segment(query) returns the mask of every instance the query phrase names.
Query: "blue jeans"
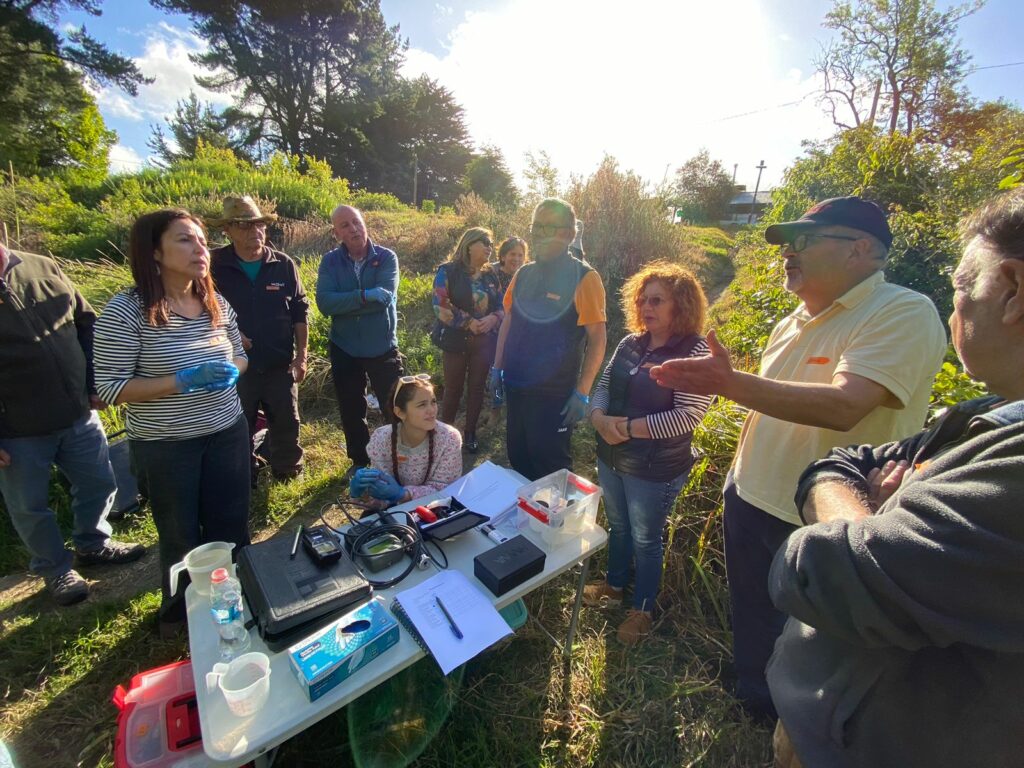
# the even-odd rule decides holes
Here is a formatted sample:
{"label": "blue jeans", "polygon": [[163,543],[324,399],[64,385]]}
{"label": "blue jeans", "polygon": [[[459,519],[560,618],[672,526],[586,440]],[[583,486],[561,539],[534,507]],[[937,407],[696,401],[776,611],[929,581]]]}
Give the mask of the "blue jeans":
{"label": "blue jeans", "polygon": [[68,550],[55,513],[48,505],[51,468],[55,463],[71,483],[72,507],[74,525],[72,537],[75,547],[82,552],[102,547],[112,532],[106,519],[115,498],[116,482],[109,460],[107,442],[96,411],[91,411],[69,427],[43,436],[10,438],[0,438],[0,448],[12,456],[10,466],[0,469],[0,489],[13,525],[31,555],[30,571],[47,579],[62,575],[72,568],[72,553]]}
{"label": "blue jeans", "polygon": [[659,589],[663,562],[663,533],[667,517],[688,475],[688,471],[669,481],[653,481],[617,472],[598,459],[598,477],[603,493],[606,515],[610,525],[607,582],[610,586],[621,589],[626,586],[631,562],[635,560],[635,584],[633,594],[633,607],[651,612]]}
{"label": "blue jeans", "polygon": [[181,440],[130,440],[132,462],[137,476],[147,489],[154,522],[158,530],[162,596],[159,618],[162,622],[173,623],[185,620],[184,591],[188,584],[187,578],[179,582],[178,594],[171,596],[169,585],[169,569],[197,545],[212,541],[234,542],[237,549],[249,543],[248,519],[250,491],[250,454],[248,428],[243,416],[231,426],[213,434]]}
{"label": "blue jeans", "polygon": [[776,608],[769,597],[768,576],[775,553],[796,527],[740,499],[730,472],[723,488],[724,507],[723,523],[727,578],[729,586],[737,696],[746,710],[757,717],[777,718],[765,676],[765,670],[776,641],[783,629],[787,616]]}

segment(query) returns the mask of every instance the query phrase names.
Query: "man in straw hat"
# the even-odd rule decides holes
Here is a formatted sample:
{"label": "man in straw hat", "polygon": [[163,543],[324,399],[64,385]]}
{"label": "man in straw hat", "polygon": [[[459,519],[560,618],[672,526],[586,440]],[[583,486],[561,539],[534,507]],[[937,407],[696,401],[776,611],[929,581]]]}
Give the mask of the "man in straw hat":
{"label": "man in straw hat", "polygon": [[[252,439],[258,410],[262,406],[269,425],[269,461],[274,477],[280,479],[295,477],[303,470],[303,451],[299,444],[299,421],[297,386],[305,377],[307,369],[308,303],[296,264],[289,256],[267,245],[266,224],[277,219],[274,214],[263,215],[251,196],[228,196],[224,199],[222,217],[209,220],[210,225],[222,228],[231,242],[211,253],[211,270],[218,290],[234,309],[249,359],[249,368],[238,380],[238,390]],[[253,484],[256,479],[255,456],[253,462]]]}

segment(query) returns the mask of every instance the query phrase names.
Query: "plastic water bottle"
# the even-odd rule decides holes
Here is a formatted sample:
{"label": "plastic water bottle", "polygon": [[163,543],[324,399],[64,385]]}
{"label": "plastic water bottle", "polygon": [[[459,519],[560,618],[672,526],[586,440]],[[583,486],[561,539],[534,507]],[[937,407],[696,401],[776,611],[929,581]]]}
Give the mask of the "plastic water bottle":
{"label": "plastic water bottle", "polygon": [[249,635],[244,626],[241,588],[238,580],[230,576],[226,568],[218,568],[211,574],[211,613],[218,630],[219,639],[218,643],[221,659],[227,662],[247,651],[250,645]]}

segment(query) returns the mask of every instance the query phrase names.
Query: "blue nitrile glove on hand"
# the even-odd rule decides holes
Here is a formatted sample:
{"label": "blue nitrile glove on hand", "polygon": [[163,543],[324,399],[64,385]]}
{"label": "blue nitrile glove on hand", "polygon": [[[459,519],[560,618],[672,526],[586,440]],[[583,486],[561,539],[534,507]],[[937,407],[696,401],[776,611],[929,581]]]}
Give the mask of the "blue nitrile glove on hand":
{"label": "blue nitrile glove on hand", "polygon": [[175,373],[175,381],[177,390],[181,393],[195,392],[200,390],[213,391],[226,389],[236,384],[239,374],[239,369],[232,363],[225,360],[220,360],[205,363],[180,370]]}
{"label": "blue nitrile glove on hand", "polygon": [[371,487],[381,474],[379,470],[367,467],[360,467],[353,475],[350,481],[349,493],[351,498],[358,498],[369,492]]}
{"label": "blue nitrile glove on hand", "polygon": [[391,304],[394,300],[394,294],[386,289],[379,287],[364,290],[364,296],[366,301],[375,301],[384,304]]}
{"label": "blue nitrile glove on hand", "polygon": [[560,412],[563,417],[562,426],[567,427],[571,426],[582,420],[586,417],[587,408],[589,404],[589,397],[582,394],[575,389]]}
{"label": "blue nitrile glove on hand", "polygon": [[492,403],[494,407],[502,405],[504,401],[505,397],[503,377],[503,369],[500,369],[492,367],[489,372],[488,378],[486,386],[486,390],[492,399]]}
{"label": "blue nitrile glove on hand", "polygon": [[405,496],[406,490],[398,481],[389,474],[385,472],[379,472],[379,476],[369,489],[369,493],[373,498],[386,501],[392,504],[399,502]]}

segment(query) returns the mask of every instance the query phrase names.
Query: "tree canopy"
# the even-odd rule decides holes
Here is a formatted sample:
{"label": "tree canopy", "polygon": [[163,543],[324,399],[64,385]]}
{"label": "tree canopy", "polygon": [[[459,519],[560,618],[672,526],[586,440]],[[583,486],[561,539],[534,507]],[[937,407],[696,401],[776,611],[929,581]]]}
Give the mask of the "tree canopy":
{"label": "tree canopy", "polygon": [[701,223],[713,223],[724,217],[729,203],[734,194],[734,186],[731,178],[720,161],[711,159],[707,149],[702,149],[677,169],[672,187],[673,201],[677,208],[681,210],[683,219]]}
{"label": "tree canopy", "polygon": [[465,191],[475,193],[488,203],[498,208],[512,208],[518,203],[519,194],[510,171],[500,150],[493,146],[485,146],[482,151],[474,156],[467,166],[464,181]]}
{"label": "tree canopy", "polygon": [[929,131],[940,130],[943,116],[957,109],[966,98],[962,85],[970,59],[957,40],[957,29],[960,21],[980,8],[984,0],[977,0],[938,11],[933,0],[835,0],[823,24],[839,33],[838,39],[822,49],[815,62],[823,81],[821,99],[836,126],[843,129],[879,125],[892,134],[898,131],[909,134],[918,129]]}

